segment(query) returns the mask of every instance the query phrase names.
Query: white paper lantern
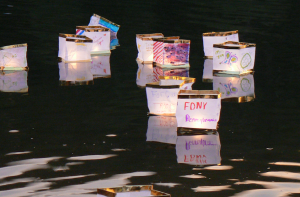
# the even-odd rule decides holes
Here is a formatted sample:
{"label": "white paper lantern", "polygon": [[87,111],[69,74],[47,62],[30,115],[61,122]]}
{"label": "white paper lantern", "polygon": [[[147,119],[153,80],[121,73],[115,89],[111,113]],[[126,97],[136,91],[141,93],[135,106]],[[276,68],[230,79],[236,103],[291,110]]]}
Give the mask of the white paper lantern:
{"label": "white paper lantern", "polygon": [[256,44],[240,42],[233,42],[229,41],[231,42],[226,42],[219,44],[214,44],[213,47],[213,69],[214,71],[223,72],[229,74],[240,74],[252,72],[254,68],[255,56]]}
{"label": "white paper lantern", "polygon": [[76,35],[72,34],[59,34],[59,49],[58,56],[62,61],[67,62],[82,62],[91,61],[91,51],[93,43],[93,40],[85,36]]}
{"label": "white paper lantern", "polygon": [[146,141],[152,141],[171,144],[176,144],[177,134],[177,124],[176,117],[168,116],[149,116],[147,134],[146,133],[147,138]]}
{"label": "white paper lantern", "polygon": [[146,84],[146,90],[148,106],[149,110],[149,114],[157,115],[174,116],[175,116],[176,109],[177,105],[177,96],[178,92],[182,89],[191,89],[192,84],[195,82],[195,78],[177,77],[160,77],[160,81],[158,82],[150,83]]}
{"label": "white paper lantern", "polygon": [[0,74],[0,91],[3,92],[14,92],[23,93],[28,92],[27,78],[28,74],[27,71],[5,71],[4,73]]}
{"label": "white paper lantern", "polygon": [[189,67],[189,62],[190,44],[190,40],[186,40],[170,37],[164,37],[166,38],[162,38],[152,39],[154,40],[153,47],[153,60],[158,66],[163,67],[168,67],[172,68],[177,67],[177,68],[181,67],[182,68]]}
{"label": "white paper lantern", "polygon": [[181,90],[178,94],[178,100],[176,113],[177,123],[178,127],[188,128],[207,129],[217,129],[217,127],[220,115],[221,105],[221,95],[218,91],[208,90]]}
{"label": "white paper lantern", "polygon": [[153,63],[142,63],[139,61],[137,61],[138,67],[136,79],[136,83],[138,87],[142,88],[146,87],[147,82],[148,83],[152,83],[155,82],[153,70]]}
{"label": "white paper lantern", "polygon": [[213,90],[215,90],[219,91],[222,95],[222,101],[241,102],[247,102],[252,101],[255,99],[254,86],[254,81],[253,74],[239,75],[231,75],[216,73],[213,78]]}
{"label": "white paper lantern", "polygon": [[137,34],[136,37],[136,41],[138,52],[138,54],[137,61],[141,61],[143,63],[152,63],[153,61],[153,43],[154,43],[153,39],[156,38],[162,38],[164,35],[161,33],[155,33],[151,34]]}
{"label": "white paper lantern", "polygon": [[116,36],[118,31],[120,27],[121,26],[117,24],[112,22],[105,18],[96,14],[95,14],[90,18],[90,22],[88,26],[101,26],[107,28],[109,28],[111,32],[111,37],[115,37]]}
{"label": "white paper lantern", "polygon": [[220,149],[221,147],[219,135],[218,131],[214,131],[209,134],[187,135],[177,135],[176,148],[177,162],[192,165],[217,165],[221,163]]}
{"label": "white paper lantern", "polygon": [[93,74],[94,79],[97,78],[109,78],[111,77],[110,60],[110,54],[106,54],[108,55],[92,55],[91,70],[92,76]]}
{"label": "white paper lantern", "polygon": [[15,45],[12,45],[8,46],[0,47],[0,58],[1,56],[0,63],[0,70],[26,70],[28,69],[27,64],[27,44],[19,44]]}
{"label": "white paper lantern", "polygon": [[213,56],[213,44],[217,44],[229,41],[232,41],[239,42],[239,39],[238,30],[234,30],[236,31],[218,32],[213,32],[203,33],[203,42],[204,54],[206,58],[212,58]]}
{"label": "white paper lantern", "polygon": [[77,26],[76,29],[76,35],[83,35],[93,40],[93,46],[92,44],[91,54],[97,54],[106,53],[110,53],[110,30],[107,28],[106,28],[99,26]]}
{"label": "white paper lantern", "polygon": [[93,76],[91,72],[91,62],[70,62],[72,63],[59,62],[58,65],[59,65],[60,85],[89,85],[93,84]]}
{"label": "white paper lantern", "polygon": [[204,82],[211,83],[213,80],[213,59],[204,59],[204,65],[203,74],[202,81]]}

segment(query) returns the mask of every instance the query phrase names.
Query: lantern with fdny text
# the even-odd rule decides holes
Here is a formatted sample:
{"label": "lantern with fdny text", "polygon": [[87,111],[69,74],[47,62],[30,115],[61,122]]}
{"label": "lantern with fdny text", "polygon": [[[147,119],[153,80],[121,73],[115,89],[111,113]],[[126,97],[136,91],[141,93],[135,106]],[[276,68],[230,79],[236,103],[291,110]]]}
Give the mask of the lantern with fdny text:
{"label": "lantern with fdny text", "polygon": [[219,72],[223,72],[229,74],[241,74],[245,73],[252,72],[254,68],[255,56],[256,44],[240,42],[236,42],[228,41],[230,42],[226,42],[219,44],[214,44],[213,47],[213,70]]}
{"label": "lantern with fdny text", "polygon": [[106,28],[99,26],[77,26],[76,29],[76,35],[83,35],[93,40],[93,46],[92,44],[91,54],[110,53],[110,30],[107,28]]}
{"label": "lantern with fdny text", "polygon": [[27,44],[18,44],[16,45],[12,45],[8,46],[0,47],[0,70],[26,70],[28,69],[27,64]]}
{"label": "lantern with fdny text", "polygon": [[93,40],[85,36],[76,35],[72,34],[59,34],[59,49],[58,56],[62,61],[67,62],[92,61],[91,60],[91,51],[93,43]]}
{"label": "lantern with fdny text", "polygon": [[160,76],[160,81],[158,82],[150,83],[146,84],[146,90],[148,106],[150,115],[158,115],[175,116],[176,109],[177,105],[177,96],[178,92],[182,89],[191,89],[192,84],[195,82],[195,78],[179,77],[164,77]]}
{"label": "lantern with fdny text", "polygon": [[203,44],[204,54],[206,58],[212,58],[213,56],[213,44],[217,44],[229,41],[232,41],[239,42],[239,39],[238,30],[234,30],[236,31],[218,32],[211,32],[203,33]]}
{"label": "lantern with fdny text", "polygon": [[162,38],[164,35],[161,33],[155,33],[151,34],[137,34],[136,37],[136,42],[138,51],[138,55],[137,60],[142,62],[143,63],[152,63],[153,61],[153,43],[154,43],[153,39],[156,38]]}
{"label": "lantern with fdny text", "polygon": [[174,40],[171,36],[170,38],[162,38],[154,39],[153,50],[153,57],[154,61],[158,66],[165,67],[175,67],[173,66],[189,67],[189,62],[190,44],[190,40],[186,40],[174,38]]}
{"label": "lantern with fdny text", "polygon": [[217,127],[220,115],[221,105],[221,95],[218,91],[208,90],[180,90],[178,94],[178,101],[176,113],[177,123],[178,127],[190,128],[205,129],[217,129]]}

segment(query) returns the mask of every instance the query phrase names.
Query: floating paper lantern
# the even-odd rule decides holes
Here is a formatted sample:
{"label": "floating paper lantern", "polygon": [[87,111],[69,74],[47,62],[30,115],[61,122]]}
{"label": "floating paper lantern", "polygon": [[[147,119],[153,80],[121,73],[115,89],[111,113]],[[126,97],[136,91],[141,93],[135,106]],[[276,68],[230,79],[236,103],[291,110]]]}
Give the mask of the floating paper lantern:
{"label": "floating paper lantern", "polygon": [[190,44],[190,40],[163,38],[157,38],[159,39],[154,39],[153,49],[153,60],[158,66],[165,67],[175,67],[173,66],[189,67],[189,62]]}
{"label": "floating paper lantern", "polygon": [[90,22],[88,26],[100,26],[105,27],[110,29],[111,33],[110,37],[111,36],[112,37],[116,36],[118,31],[120,27],[121,26],[117,24],[112,22],[105,18],[96,14],[95,14],[90,18]]}
{"label": "floating paper lantern", "polygon": [[217,129],[217,125],[219,120],[221,107],[221,95],[218,91],[208,90],[180,90],[178,94],[178,100],[176,113],[177,123],[178,127],[190,128],[205,129]]}
{"label": "floating paper lantern", "polygon": [[109,78],[111,77],[110,60],[110,54],[105,54],[107,55],[93,55],[91,56],[92,60],[91,65],[91,72],[93,76],[93,78]]}
{"label": "floating paper lantern", "polygon": [[151,34],[137,34],[136,37],[136,42],[138,51],[138,55],[137,60],[142,62],[143,63],[152,63],[153,61],[153,43],[154,43],[153,39],[156,38],[162,38],[164,35],[161,33],[155,33]]}
{"label": "floating paper lantern", "polygon": [[222,94],[221,99],[222,97],[222,101],[239,102],[239,103],[252,101],[255,99],[254,86],[254,80],[253,75],[252,73],[244,75],[232,75],[217,73],[215,73],[213,77],[213,90],[217,90],[218,91]]}
{"label": "floating paper lantern", "polygon": [[12,92],[23,93],[28,92],[27,78],[28,74],[27,71],[6,71],[2,73],[0,73],[0,91],[3,92]]}
{"label": "floating paper lantern", "polygon": [[97,197],[148,197],[152,196],[165,197],[171,197],[171,195],[166,193],[161,192],[156,190],[154,190],[152,185],[135,185],[131,186],[129,185],[127,186],[111,188],[103,188],[97,189]]}
{"label": "floating paper lantern", "polygon": [[255,56],[256,44],[247,43],[241,42],[234,42],[228,41],[230,42],[226,42],[219,44],[214,44],[213,47],[213,70],[220,72],[223,72],[229,74],[240,74],[252,72],[254,68]]}
{"label": "floating paper lantern", "polygon": [[147,137],[146,141],[152,141],[171,144],[176,144],[177,134],[177,124],[176,117],[168,116],[149,116],[148,124]]}
{"label": "floating paper lantern", "polygon": [[[177,162],[192,165],[220,165],[221,161],[220,150],[221,146],[220,142],[219,133],[216,131],[210,131],[208,132],[204,132],[200,134],[196,134],[180,135],[180,131],[178,134],[176,144],[176,148]],[[182,129],[185,130],[190,130],[188,129]],[[194,132],[196,131],[191,131]]]}
{"label": "floating paper lantern", "polygon": [[15,45],[12,45],[8,46],[0,47],[0,58],[1,56],[0,63],[0,70],[26,70],[28,69],[27,64],[27,44],[19,44]]}
{"label": "floating paper lantern", "polygon": [[106,28],[99,26],[77,26],[76,29],[76,35],[83,35],[93,40],[92,48],[91,50],[91,54],[108,53],[110,53],[110,30],[107,28]]}
{"label": "floating paper lantern", "polygon": [[213,80],[213,59],[204,59],[204,65],[203,74],[202,81],[204,82],[211,83]]}
{"label": "floating paper lantern", "polygon": [[139,61],[137,61],[138,67],[136,79],[136,83],[138,87],[142,88],[146,87],[147,82],[148,83],[152,83],[157,81],[159,80],[155,80],[154,77],[153,63],[142,63]]}
{"label": "floating paper lantern", "polygon": [[90,55],[93,43],[93,40],[85,36],[76,35],[72,34],[59,34],[59,49],[58,56],[62,61],[67,62],[91,61],[91,55]]}
{"label": "floating paper lantern", "polygon": [[146,90],[148,106],[150,113],[148,114],[157,115],[175,116],[176,109],[177,105],[177,95],[180,89],[191,89],[192,84],[195,82],[195,78],[177,77],[160,77],[160,81],[158,82],[150,83],[146,84]]}
{"label": "floating paper lantern", "polygon": [[89,85],[93,84],[93,75],[91,71],[91,62],[74,62],[70,63],[60,62],[57,64],[59,65],[60,85],[64,86],[71,85]]}
{"label": "floating paper lantern", "polygon": [[204,54],[206,58],[212,58],[213,56],[213,44],[223,43],[228,41],[232,41],[239,42],[239,39],[238,30],[234,31],[220,32],[213,32],[203,33],[203,42]]}

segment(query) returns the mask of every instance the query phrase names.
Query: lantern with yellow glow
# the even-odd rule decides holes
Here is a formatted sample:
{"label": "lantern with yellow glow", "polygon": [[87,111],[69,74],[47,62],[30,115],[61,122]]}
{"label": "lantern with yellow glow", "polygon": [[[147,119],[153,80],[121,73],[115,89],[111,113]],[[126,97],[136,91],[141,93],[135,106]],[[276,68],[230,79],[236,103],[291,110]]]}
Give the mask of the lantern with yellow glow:
{"label": "lantern with yellow glow", "polygon": [[[178,134],[176,144],[176,148],[177,162],[180,163],[192,165],[220,165],[221,161],[220,150],[221,146],[220,142],[219,133],[213,130],[200,133],[196,133],[194,130],[190,133],[182,135],[180,131]],[[192,129],[180,129],[186,131]]]}
{"label": "lantern with yellow glow", "polygon": [[255,99],[254,86],[254,82],[253,73],[242,75],[231,75],[219,73],[215,73],[213,77],[213,90],[215,90],[219,91],[222,95],[222,101],[237,102],[241,103],[242,102],[247,102],[252,101]]}
{"label": "lantern with yellow glow", "polygon": [[211,32],[203,33],[203,44],[204,54],[206,58],[212,58],[213,56],[213,44],[217,44],[229,41],[232,41],[239,42],[239,39],[238,30],[234,30],[236,31],[218,32]]}
{"label": "lantern with yellow glow", "polygon": [[153,50],[153,60],[158,66],[163,67],[180,67],[184,68],[189,67],[189,62],[190,44],[190,40],[186,40],[169,37],[165,38],[160,38],[154,39]]}
{"label": "lantern with yellow glow", "polygon": [[146,133],[147,138],[146,141],[152,141],[171,144],[176,144],[177,134],[177,124],[176,117],[170,116],[149,116],[147,134]]}
{"label": "lantern with yellow glow", "polygon": [[103,188],[97,189],[97,197],[148,197],[152,196],[165,197],[171,197],[171,195],[163,192],[158,191],[153,189],[153,185],[124,185],[126,186],[111,188]]}
{"label": "lantern with yellow glow", "polygon": [[220,115],[221,105],[221,95],[218,91],[208,90],[180,90],[178,94],[177,111],[176,109],[177,126],[180,127],[186,128],[209,129],[217,129],[217,127]]}
{"label": "lantern with yellow glow", "polygon": [[91,62],[70,62],[72,63],[59,62],[58,65],[59,65],[60,85],[64,86],[73,85],[89,85],[93,84],[93,76],[91,72]]}
{"label": "lantern with yellow glow", "polygon": [[15,71],[9,70],[11,71],[7,71],[0,73],[0,92],[12,92],[23,93],[28,92],[28,88],[27,81],[28,72],[23,70],[24,71]]}
{"label": "lantern with yellow glow", "polygon": [[137,34],[136,37],[136,41],[138,52],[137,62],[138,61],[139,61],[143,63],[152,63],[153,61],[153,43],[154,43],[153,39],[158,38],[162,38],[164,35],[161,33],[155,33],[151,34]]}
{"label": "lantern with yellow glow", "polygon": [[160,81],[146,84],[146,90],[148,106],[150,115],[156,115],[175,116],[177,104],[177,96],[178,92],[182,89],[190,89],[192,88],[192,84],[195,82],[195,78],[179,77],[164,77],[160,76]]}
{"label": "lantern with yellow glow", "polygon": [[1,56],[0,63],[0,70],[26,70],[28,69],[27,62],[27,44],[19,44],[15,45],[11,45],[2,47],[0,47],[0,58]]}
{"label": "lantern with yellow glow", "polygon": [[94,79],[97,78],[109,78],[111,77],[110,60],[110,54],[104,54],[102,55],[92,55],[91,69],[91,73],[92,73]]}
{"label": "lantern with yellow glow", "polygon": [[91,54],[95,54],[110,53],[110,30],[107,28],[106,28],[99,26],[77,26],[76,29],[76,35],[83,35],[93,40],[93,46],[92,44]]}
{"label": "lantern with yellow glow", "polygon": [[59,34],[59,49],[58,56],[62,61],[67,62],[84,62],[91,61],[91,51],[93,43],[93,40],[85,36],[76,35],[72,34]]}
{"label": "lantern with yellow glow", "polygon": [[219,72],[230,74],[242,74],[252,72],[254,68],[255,56],[256,44],[240,42],[236,42],[228,41],[230,42],[226,42],[219,44],[214,44],[213,47],[213,70]]}

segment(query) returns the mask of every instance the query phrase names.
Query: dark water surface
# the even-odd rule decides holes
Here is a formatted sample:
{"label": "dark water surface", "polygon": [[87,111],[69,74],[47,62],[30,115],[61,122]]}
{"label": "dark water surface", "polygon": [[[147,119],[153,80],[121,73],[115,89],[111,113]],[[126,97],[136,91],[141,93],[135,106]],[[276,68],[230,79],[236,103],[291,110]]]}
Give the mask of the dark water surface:
{"label": "dark water surface", "polygon": [[[289,0],[207,1],[157,1],[77,1],[16,0],[0,2],[1,46],[23,43],[28,43],[28,94],[0,92],[0,144],[0,196],[96,196],[96,188],[121,186],[126,184],[135,185],[153,184],[155,189],[177,196],[293,196],[300,195],[299,94],[299,12],[298,1]],[[204,56],[202,38],[202,33],[212,31],[239,30],[240,41],[257,43],[254,78],[256,99],[252,102],[242,103],[222,102],[222,106],[218,132],[221,145],[221,165],[211,167],[182,164],[177,163],[176,145],[171,143],[146,142],[148,124],[146,91],[135,84],[138,68],[136,60],[137,54],[135,34],[160,32],[166,35],[178,35],[182,38],[191,40],[190,69],[189,75],[197,80],[192,89],[212,89],[212,83],[202,83]],[[59,71],[57,59],[59,33],[75,33],[76,25],[87,25],[93,12],[121,25],[118,35],[120,47],[112,51],[110,59],[111,77],[95,79],[93,85],[73,86],[59,86]]]}

